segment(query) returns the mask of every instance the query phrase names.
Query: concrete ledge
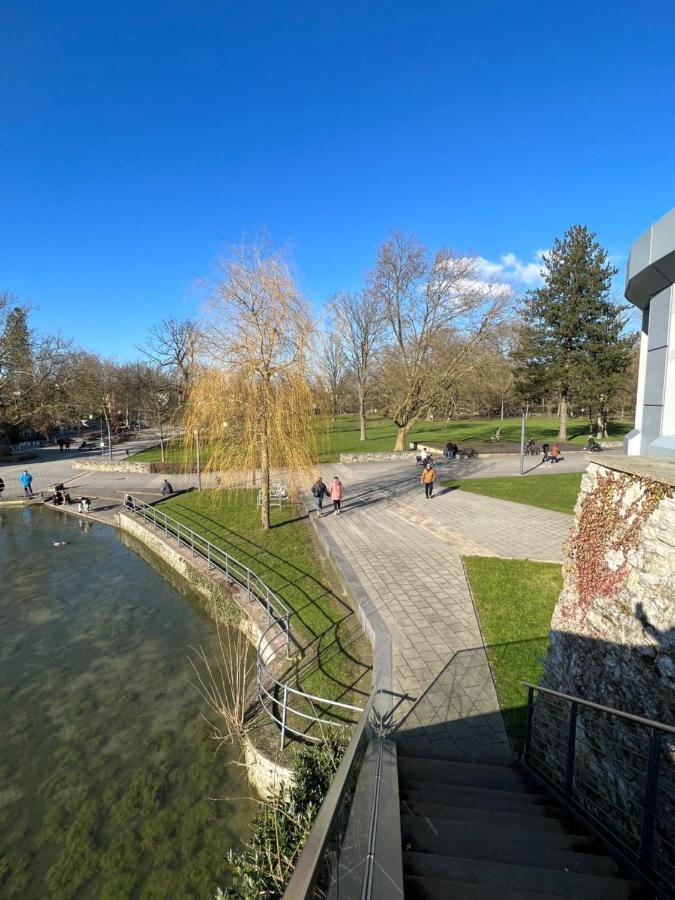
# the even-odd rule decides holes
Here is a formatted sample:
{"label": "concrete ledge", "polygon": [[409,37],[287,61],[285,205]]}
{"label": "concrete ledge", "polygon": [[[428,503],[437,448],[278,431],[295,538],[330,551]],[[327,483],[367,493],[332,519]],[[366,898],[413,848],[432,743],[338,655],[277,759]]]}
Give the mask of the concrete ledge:
{"label": "concrete ledge", "polygon": [[373,688],[391,692],[393,688],[392,642],[390,632],[376,607],[363,589],[351,566],[327,529],[320,526],[315,516],[311,514],[310,523],[325,558],[329,565],[334,576],[349,599],[357,615],[362,628],[367,637],[373,652]]}
{"label": "concrete ledge", "polygon": [[627,473],[675,487],[675,458],[636,456],[626,456],[615,454],[604,453],[593,455],[592,462],[599,466],[603,466],[613,470]]}

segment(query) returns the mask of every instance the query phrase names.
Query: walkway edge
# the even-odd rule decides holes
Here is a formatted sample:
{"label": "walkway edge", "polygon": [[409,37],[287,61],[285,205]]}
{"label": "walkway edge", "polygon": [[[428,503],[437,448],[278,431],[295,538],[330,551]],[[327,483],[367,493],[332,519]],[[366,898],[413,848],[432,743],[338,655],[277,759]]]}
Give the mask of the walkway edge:
{"label": "walkway edge", "polygon": [[388,628],[374,603],[367,595],[353,569],[340,548],[328,530],[320,525],[315,516],[310,515],[309,521],[325,558],[334,576],[347,596],[357,615],[362,628],[367,637],[373,652],[373,688],[389,692],[390,700],[393,689],[393,670],[392,637]]}

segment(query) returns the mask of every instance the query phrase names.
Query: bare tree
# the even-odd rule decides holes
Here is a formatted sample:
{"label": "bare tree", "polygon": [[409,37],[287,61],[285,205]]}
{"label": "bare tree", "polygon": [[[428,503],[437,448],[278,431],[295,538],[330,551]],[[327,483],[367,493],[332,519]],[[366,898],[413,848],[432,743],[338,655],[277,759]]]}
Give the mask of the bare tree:
{"label": "bare tree", "polygon": [[139,363],[135,364],[135,379],[144,410],[149,414],[148,418],[158,428],[160,445],[161,461],[165,463],[165,426],[170,421],[176,405],[177,397],[179,392],[176,379],[161,366]]}
{"label": "bare tree", "polygon": [[254,245],[241,247],[223,265],[223,275],[212,302],[210,319],[205,325],[205,361],[191,387],[185,424],[190,435],[199,430],[207,435],[210,450],[204,468],[238,478],[243,470],[260,476],[262,487],[261,521],[264,530],[270,527],[269,489],[271,467],[283,467],[291,478],[300,473],[306,474],[315,463],[314,442],[313,401],[309,376],[308,349],[314,330],[309,307],[296,288],[283,254]]}
{"label": "bare tree", "polygon": [[340,409],[344,391],[344,383],[347,372],[347,357],[339,338],[331,328],[320,342],[317,352],[318,356],[317,363],[317,372],[320,384],[327,399],[330,412],[331,420],[335,420]]}
{"label": "bare tree", "polygon": [[383,313],[382,303],[375,292],[370,291],[355,293],[338,293],[333,297],[329,308],[342,343],[347,360],[356,380],[358,395],[358,408],[360,424],[360,440],[365,441],[367,436],[366,400],[372,374],[373,359],[383,340],[386,322]]}
{"label": "bare tree", "polygon": [[180,320],[170,317],[164,319],[150,330],[147,341],[137,348],[153,365],[162,369],[167,373],[177,376],[179,386],[179,406],[183,404],[189,390],[190,380],[198,358],[201,337],[200,328],[197,322],[189,318]]}
{"label": "bare tree", "polygon": [[[489,284],[479,279],[475,260],[441,248],[432,258],[418,239],[395,232],[380,248],[375,268],[370,277],[370,289],[382,305],[392,339],[392,351],[389,362],[390,379],[388,406],[398,430],[395,450],[405,450],[410,428],[470,351],[472,344],[488,328],[497,323],[511,292],[503,286]],[[461,353],[440,363],[437,351],[447,338],[462,335]]]}

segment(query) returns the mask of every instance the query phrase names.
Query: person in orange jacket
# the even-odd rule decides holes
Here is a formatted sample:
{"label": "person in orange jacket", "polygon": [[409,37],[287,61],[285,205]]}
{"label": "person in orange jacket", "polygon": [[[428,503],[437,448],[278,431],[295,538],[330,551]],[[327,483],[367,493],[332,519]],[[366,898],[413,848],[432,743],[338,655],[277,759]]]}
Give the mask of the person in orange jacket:
{"label": "person in orange jacket", "polygon": [[424,484],[425,492],[425,497],[428,499],[432,497],[433,491],[433,486],[436,476],[436,471],[433,465],[429,461],[423,470],[421,478],[421,483]]}

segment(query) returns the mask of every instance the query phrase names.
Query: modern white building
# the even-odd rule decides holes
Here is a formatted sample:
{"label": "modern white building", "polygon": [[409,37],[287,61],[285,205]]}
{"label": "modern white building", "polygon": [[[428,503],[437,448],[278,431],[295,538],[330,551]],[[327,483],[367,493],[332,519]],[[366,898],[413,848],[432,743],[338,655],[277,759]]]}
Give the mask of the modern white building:
{"label": "modern white building", "polygon": [[627,455],[675,456],[675,208],[649,228],[632,246],[627,265],[625,294],[627,299],[642,311],[642,327],[635,427],[623,440]]}

